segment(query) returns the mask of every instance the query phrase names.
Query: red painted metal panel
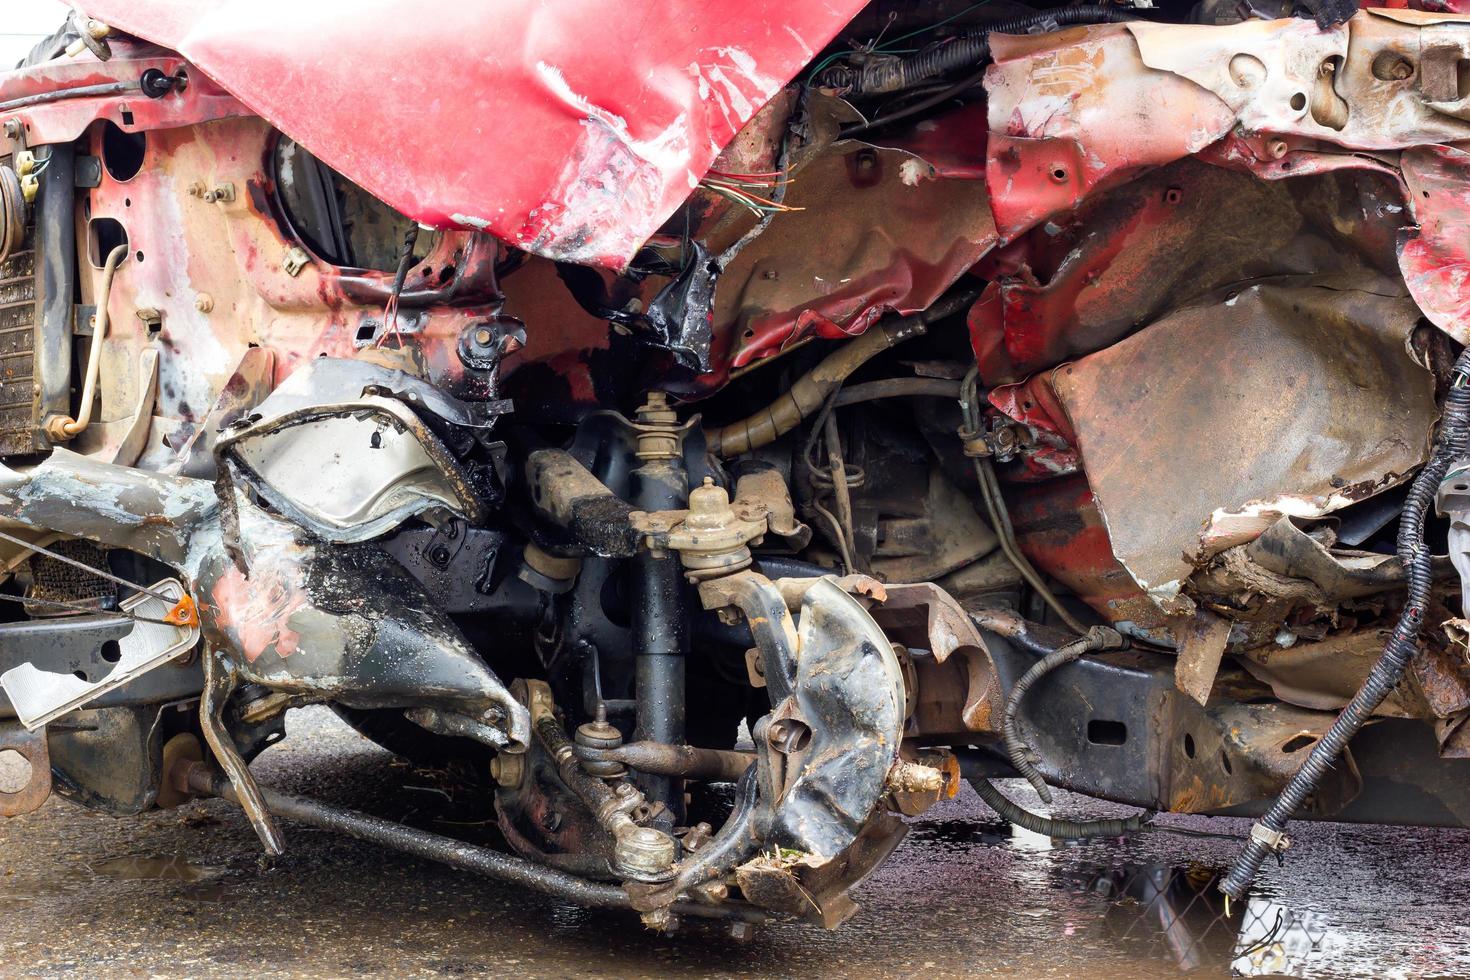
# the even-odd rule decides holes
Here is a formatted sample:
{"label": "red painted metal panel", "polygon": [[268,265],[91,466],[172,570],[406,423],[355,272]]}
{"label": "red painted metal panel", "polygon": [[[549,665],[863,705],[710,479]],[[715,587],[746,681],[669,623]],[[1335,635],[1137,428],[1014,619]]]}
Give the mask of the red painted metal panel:
{"label": "red painted metal panel", "polygon": [[844,26],[864,0],[713,2],[709,0],[490,0],[486,2],[367,0],[350,6],[282,0],[84,0],[87,13],[123,30],[178,50],[227,90],[333,167],[402,212],[432,226],[482,229],[529,251],[567,261],[620,268],[675,210],[740,127]]}

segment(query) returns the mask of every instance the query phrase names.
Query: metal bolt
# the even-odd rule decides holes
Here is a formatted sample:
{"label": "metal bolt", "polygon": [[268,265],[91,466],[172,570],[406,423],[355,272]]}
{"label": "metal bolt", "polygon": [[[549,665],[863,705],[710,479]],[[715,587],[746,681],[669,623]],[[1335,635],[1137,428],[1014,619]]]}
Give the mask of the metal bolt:
{"label": "metal bolt", "polygon": [[635,880],[652,881],[660,880],[668,874],[678,856],[679,844],[671,835],[654,827],[638,827],[617,837],[614,847],[614,864],[625,876]]}
{"label": "metal bolt", "polygon": [[196,297],[195,308],[202,313],[207,313],[211,312],[214,306],[214,302],[211,296],[206,293],[201,293]]}
{"label": "metal bolt", "polygon": [[450,560],[451,556],[448,548],[442,544],[434,547],[430,553],[430,560],[441,567],[447,565]]}
{"label": "metal bolt", "polygon": [[4,134],[8,139],[15,140],[20,138],[22,131],[20,120],[12,118],[5,121],[4,126]]}
{"label": "metal bolt", "polygon": [[524,757],[519,754],[499,754],[492,759],[490,765],[491,776],[499,786],[511,789],[518,787],[523,780],[525,769]]}
{"label": "metal bolt", "polygon": [[474,334],[474,340],[477,345],[482,346],[487,346],[491,343],[493,336],[492,331],[485,327],[479,327]]}
{"label": "metal bolt", "polygon": [[1269,155],[1274,159],[1279,159],[1285,156],[1289,149],[1288,143],[1281,139],[1273,139],[1267,142],[1267,150]]}

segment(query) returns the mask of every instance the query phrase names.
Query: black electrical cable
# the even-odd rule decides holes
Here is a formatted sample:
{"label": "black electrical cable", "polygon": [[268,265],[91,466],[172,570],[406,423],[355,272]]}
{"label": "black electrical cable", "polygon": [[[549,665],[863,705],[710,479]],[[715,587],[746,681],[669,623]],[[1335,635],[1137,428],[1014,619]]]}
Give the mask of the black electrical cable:
{"label": "black electrical cable", "polygon": [[1145,810],[1130,817],[1077,821],[1045,817],[1027,810],[1005,796],[988,778],[978,777],[968,780],[981,799],[1006,821],[1034,833],[1060,839],[1077,839],[1124,836],[1141,831],[1155,815]]}
{"label": "black electrical cable", "polygon": [[875,59],[856,72],[840,66],[824,72],[818,84],[847,89],[850,95],[858,97],[895,92],[942,74],[983,61],[989,56],[989,34],[1027,34],[1038,28],[1053,29],[1080,24],[1119,23],[1134,19],[1131,14],[1116,7],[1097,4],[1085,4],[1041,11],[1000,21],[981,28],[970,29],[908,57]]}
{"label": "black electrical cable", "polygon": [[961,382],[949,379],[914,377],[884,379],[845,386],[839,390],[833,403],[834,409],[869,401],[897,397],[933,397],[955,400],[960,396]]}
{"label": "black electrical cable", "polygon": [[1284,834],[1287,822],[1308,798],[1376,708],[1397,685],[1415,653],[1432,582],[1431,556],[1424,540],[1424,519],[1448,468],[1470,449],[1470,347],[1460,354],[1451,372],[1451,386],[1445,400],[1440,430],[1430,457],[1413,481],[1400,518],[1397,547],[1408,585],[1403,609],[1384,650],[1361,687],[1261,819],[1252,826],[1250,840],[1219,887],[1230,898],[1241,900],[1269,854],[1282,852],[1289,844]]}
{"label": "black electrical cable", "polygon": [[1063,645],[1040,659],[1027,670],[1011,689],[1005,705],[1003,725],[1003,736],[1008,756],[1015,769],[1030,782],[1044,802],[1050,803],[1052,799],[1050,789],[1035,764],[1035,753],[1026,742],[1019,729],[1019,711],[1022,700],[1031,687],[1043,677],[1055,670],[1079,659],[1090,652],[1122,648],[1126,641],[1117,631],[1108,627],[1093,626],[1086,634]]}
{"label": "black electrical cable", "polygon": [[984,70],[983,68],[958,82],[910,105],[884,115],[877,116],[870,120],[844,126],[839,132],[839,139],[848,139],[867,131],[918,115],[966,92],[983,81]]}

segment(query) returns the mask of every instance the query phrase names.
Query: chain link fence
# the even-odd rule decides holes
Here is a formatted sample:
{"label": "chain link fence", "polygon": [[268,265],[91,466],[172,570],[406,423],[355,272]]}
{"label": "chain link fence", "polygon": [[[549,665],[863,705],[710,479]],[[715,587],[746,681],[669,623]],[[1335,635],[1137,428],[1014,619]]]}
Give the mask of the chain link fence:
{"label": "chain link fence", "polygon": [[1328,930],[1313,914],[1298,912],[1259,896],[1233,905],[1227,917],[1224,897],[1216,888],[1223,871],[1203,866],[1144,865],[1073,874],[1067,884],[1072,894],[1107,906],[1098,924],[1105,938],[1136,955],[1173,963],[1181,972],[1230,973],[1241,976],[1310,975],[1328,937]]}

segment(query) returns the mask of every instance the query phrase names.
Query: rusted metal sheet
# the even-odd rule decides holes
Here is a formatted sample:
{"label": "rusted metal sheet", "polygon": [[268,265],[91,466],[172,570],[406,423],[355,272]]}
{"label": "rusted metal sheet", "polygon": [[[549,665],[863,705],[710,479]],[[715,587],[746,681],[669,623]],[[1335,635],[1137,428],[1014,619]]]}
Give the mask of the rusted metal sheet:
{"label": "rusted metal sheet", "polygon": [[[197,67],[334,168],[409,217],[433,226],[488,231],[529,251],[569,261],[620,268],[679,206],[725,144],[864,4],[859,0],[793,5],[764,0],[733,7],[690,0],[658,4],[642,1],[613,8],[589,1],[379,4],[354,9],[271,0],[213,0],[189,5],[131,0],[87,0],[87,13],[125,31],[180,51]],[[367,66],[384,83],[366,100],[360,85]]]}
{"label": "rusted metal sheet", "polygon": [[969,315],[971,338],[983,379],[993,384],[1018,380],[1030,373],[1107,346],[1186,301],[1218,287],[1264,275],[1355,269],[1362,264],[1357,250],[1343,248],[1338,236],[1345,227],[1386,240],[1389,262],[1394,234],[1405,222],[1401,210],[1374,209],[1370,194],[1384,186],[1380,180],[1356,175],[1293,183],[1270,183],[1191,159],[1164,166],[1133,182],[1085,202],[1076,213],[1028,233],[985,263],[995,267],[993,282]]}
{"label": "rusted metal sheet", "polygon": [[1461,343],[1470,342],[1470,236],[1470,152],[1449,146],[1423,146],[1405,150],[1399,160],[1408,193],[1407,199],[1419,226],[1417,232],[1407,235],[1400,246],[1399,264],[1407,286],[1426,317]]}
{"label": "rusted metal sheet", "polygon": [[1054,214],[1073,208],[1087,195],[1137,176],[1144,170],[1198,152],[1230,131],[1234,118],[1226,104],[1181,77],[1145,67],[1132,35],[1121,25],[1079,28],[1031,37],[997,36],[991,40],[995,62],[985,75],[989,104],[990,140],[986,177],[1001,238],[1006,241]]}
{"label": "rusted metal sheet", "polygon": [[[1164,609],[1187,615],[1190,606],[1178,600],[1181,585],[1199,563],[1224,548],[1249,540],[1283,515],[1310,516],[1326,513],[1401,482],[1425,457],[1427,436],[1435,413],[1432,377],[1407,354],[1406,341],[1419,313],[1392,283],[1306,279],[1248,286],[1215,301],[1183,309],[1108,349],[1054,370],[1051,379],[1078,435],[1081,452],[1117,557],[1142,588]],[[1148,458],[1151,478],[1140,483],[1137,466]]]}
{"label": "rusted metal sheet", "polygon": [[37,146],[76,140],[92,123],[106,120],[127,131],[144,131],[191,125],[211,120],[251,114],[246,107],[208,78],[195,72],[186,85],[159,98],[150,98],[135,89],[142,74],[152,69],[172,78],[181,71],[188,73],[187,61],[175,54],[161,54],[152,45],[115,42],[113,58],[100,63],[89,54],[73,59],[57,59],[18,71],[0,71],[0,104],[69,88],[120,83],[133,85],[134,90],[117,94],[63,99],[28,106],[0,114],[0,118],[18,120],[28,145]]}
{"label": "rusted metal sheet", "polygon": [[1129,630],[1162,628],[1168,619],[1149,599],[1115,556],[1097,500],[1085,477],[1080,474],[1014,489],[1006,498],[1019,544],[1027,559],[1065,585],[1109,622]]}
{"label": "rusted metal sheet", "polygon": [[1175,686],[1202,706],[1206,705],[1230,637],[1231,621],[1204,610],[1198,610],[1193,618],[1177,634],[1179,638],[1178,658],[1175,669]]}
{"label": "rusted metal sheet", "polygon": [[[1275,644],[1242,652],[1238,658],[1242,666],[1260,681],[1270,685],[1273,694],[1287,703],[1316,710],[1338,710],[1350,700],[1381,653],[1389,632],[1386,627],[1339,633],[1316,642],[1298,642],[1285,648]],[[1376,712],[1383,717],[1428,717],[1430,713],[1417,684],[1403,683],[1391,692]]]}
{"label": "rusted metal sheet", "polygon": [[0,754],[15,753],[29,766],[29,775],[26,784],[14,790],[0,790],[0,817],[20,816],[40,808],[51,795],[52,780],[46,730],[31,733],[15,722],[0,722]]}
{"label": "rusted metal sheet", "polygon": [[[835,144],[798,170],[785,203],[805,210],[777,215],[765,231],[738,255],[721,279],[714,310],[717,362],[735,369],[781,352],[792,344],[811,337],[840,339],[862,332],[885,312],[911,313],[928,307],[997,242],[989,200],[973,174],[954,173],[955,161],[932,163],[899,140],[896,147],[869,147],[850,140]],[[984,144],[968,126],[981,124],[975,109],[960,109],[939,130],[957,138],[948,155],[983,162]]]}
{"label": "rusted metal sheet", "polygon": [[[1305,19],[1249,20],[1223,27],[1133,22],[1126,29],[1136,38],[1143,64],[1190,79],[1228,105],[1243,129],[1280,136],[1299,136],[1361,149],[1387,149],[1460,140],[1470,137],[1470,125],[1453,94],[1449,100],[1425,88],[1434,50],[1451,44],[1457,51],[1470,43],[1470,25],[1446,16],[1406,11],[1363,11],[1344,24],[1325,30]],[[1409,65],[1407,73],[1396,67],[1401,61]]]}

